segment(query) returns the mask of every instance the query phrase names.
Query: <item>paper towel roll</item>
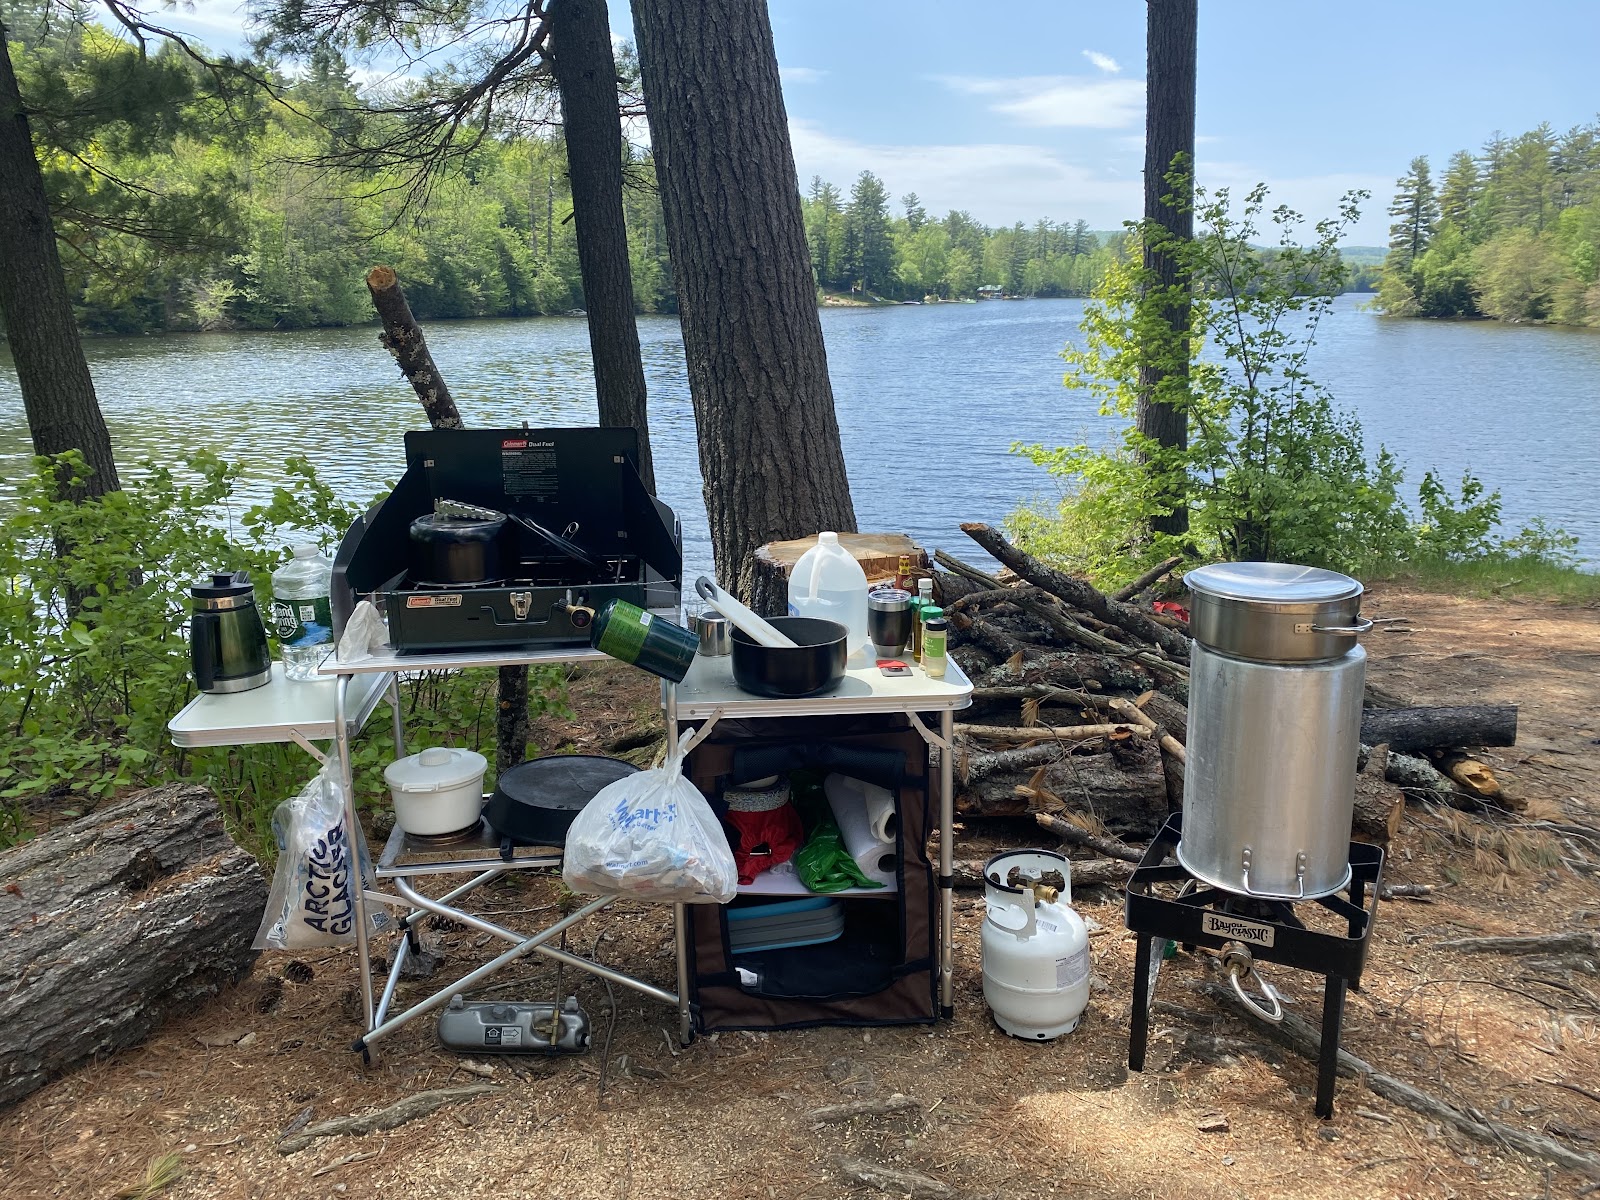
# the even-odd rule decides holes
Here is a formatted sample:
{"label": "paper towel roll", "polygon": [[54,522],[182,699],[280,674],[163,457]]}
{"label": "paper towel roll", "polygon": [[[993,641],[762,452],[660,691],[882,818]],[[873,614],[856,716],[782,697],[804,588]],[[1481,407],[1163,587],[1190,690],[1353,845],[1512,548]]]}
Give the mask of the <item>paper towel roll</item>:
{"label": "paper towel roll", "polygon": [[[892,793],[866,782],[834,773],[824,779],[824,790],[841,833],[846,850],[868,876],[893,886],[899,863],[895,840],[895,816]],[[889,808],[886,814],[872,800],[882,798]],[[879,837],[874,826],[889,830],[887,837]]]}

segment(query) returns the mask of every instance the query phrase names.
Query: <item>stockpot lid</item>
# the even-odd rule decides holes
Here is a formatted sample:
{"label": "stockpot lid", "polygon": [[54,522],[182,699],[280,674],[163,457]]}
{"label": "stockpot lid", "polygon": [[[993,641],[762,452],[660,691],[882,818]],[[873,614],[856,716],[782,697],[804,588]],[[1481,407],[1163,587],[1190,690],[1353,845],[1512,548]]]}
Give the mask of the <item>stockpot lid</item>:
{"label": "stockpot lid", "polygon": [[1353,599],[1363,594],[1363,585],[1353,578],[1325,569],[1275,562],[1230,562],[1201,567],[1187,573],[1183,581],[1195,593],[1214,598],[1264,606],[1325,604]]}
{"label": "stockpot lid", "polygon": [[430,793],[454,789],[482,778],[488,764],[485,756],[474,751],[440,747],[433,747],[390,763],[384,770],[385,782],[393,789],[405,793]]}

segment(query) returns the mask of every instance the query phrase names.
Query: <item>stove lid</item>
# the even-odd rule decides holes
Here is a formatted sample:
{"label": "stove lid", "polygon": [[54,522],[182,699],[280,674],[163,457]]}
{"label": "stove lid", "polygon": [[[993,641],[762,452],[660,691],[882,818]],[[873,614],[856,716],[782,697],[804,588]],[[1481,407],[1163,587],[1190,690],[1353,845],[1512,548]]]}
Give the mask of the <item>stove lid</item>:
{"label": "stove lid", "polygon": [[1353,578],[1325,569],[1275,562],[1233,562],[1215,564],[1195,569],[1185,575],[1184,582],[1194,592],[1228,600],[1276,604],[1291,603],[1320,603],[1347,600],[1362,595],[1363,585]]}

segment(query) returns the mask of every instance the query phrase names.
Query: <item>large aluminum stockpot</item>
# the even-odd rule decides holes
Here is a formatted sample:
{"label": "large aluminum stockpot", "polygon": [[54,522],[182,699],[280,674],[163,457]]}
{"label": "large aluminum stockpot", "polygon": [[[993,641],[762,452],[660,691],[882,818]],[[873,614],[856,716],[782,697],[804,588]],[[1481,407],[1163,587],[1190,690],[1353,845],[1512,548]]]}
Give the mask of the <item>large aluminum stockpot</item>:
{"label": "large aluminum stockpot", "polygon": [[1333,660],[1311,663],[1253,663],[1197,644],[1191,650],[1182,835],[1176,852],[1181,865],[1197,878],[1230,891],[1258,897],[1294,900],[1328,895],[1345,887],[1351,875],[1348,860],[1366,660],[1365,651],[1357,644]]}
{"label": "large aluminum stockpot", "polygon": [[1191,592],[1190,634],[1198,643],[1222,653],[1258,662],[1293,663],[1333,660],[1351,651],[1357,635],[1371,629],[1372,622],[1359,617],[1363,587],[1358,581],[1330,570],[1273,562],[1237,562],[1211,565],[1188,572],[1184,579]]}

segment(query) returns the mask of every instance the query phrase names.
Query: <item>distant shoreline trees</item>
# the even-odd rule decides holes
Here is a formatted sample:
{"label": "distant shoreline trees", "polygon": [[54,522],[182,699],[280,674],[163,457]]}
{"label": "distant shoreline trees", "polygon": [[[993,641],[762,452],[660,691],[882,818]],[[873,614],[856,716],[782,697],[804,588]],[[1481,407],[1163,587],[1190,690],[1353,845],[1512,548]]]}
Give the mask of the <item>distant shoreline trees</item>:
{"label": "distant shoreline trees", "polygon": [[1386,313],[1403,316],[1469,317],[1600,326],[1600,120],[1557,135],[1547,123],[1512,140],[1496,134],[1476,156],[1465,150],[1453,154],[1436,190],[1425,157],[1416,158],[1399,182],[1390,214],[1395,220],[1379,290],[1379,303]]}

